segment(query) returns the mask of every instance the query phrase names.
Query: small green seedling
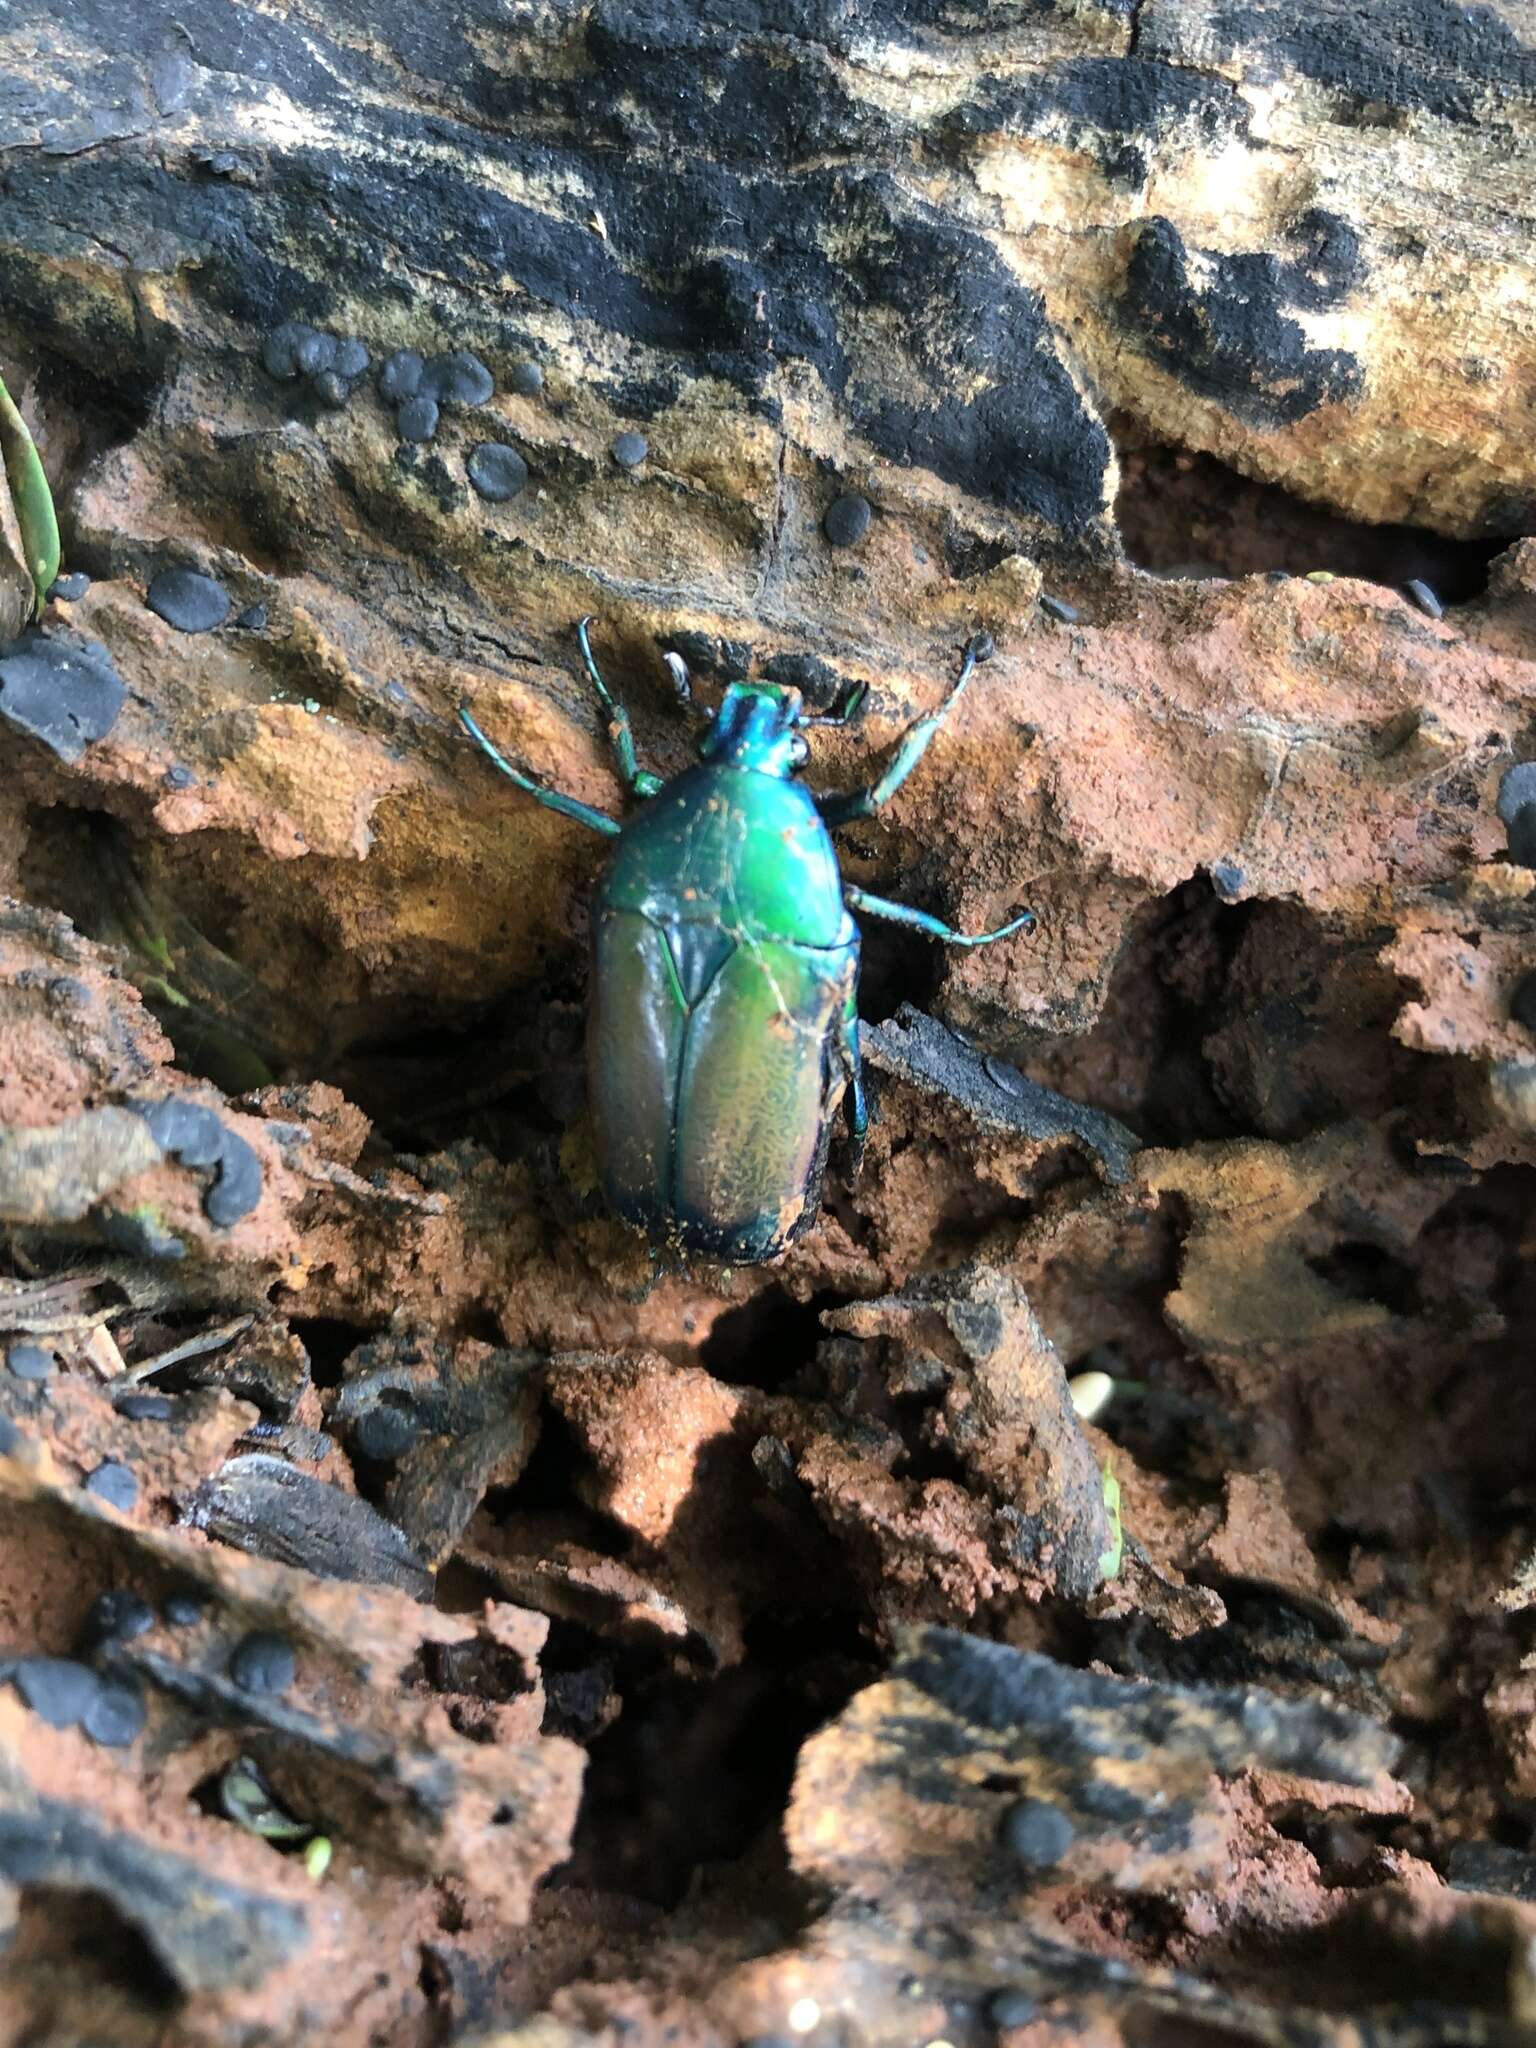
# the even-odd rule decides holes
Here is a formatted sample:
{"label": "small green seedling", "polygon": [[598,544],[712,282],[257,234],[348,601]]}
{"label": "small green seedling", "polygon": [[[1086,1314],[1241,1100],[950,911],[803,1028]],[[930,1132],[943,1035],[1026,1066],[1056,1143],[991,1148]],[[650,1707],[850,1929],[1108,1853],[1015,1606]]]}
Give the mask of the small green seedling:
{"label": "small green seedling", "polygon": [[58,524],[48,479],[29,430],[4,384],[0,378],[0,451],[23,545],[27,570],[33,580],[36,596],[36,610],[40,612],[59,571],[61,550]]}
{"label": "small green seedling", "polygon": [[1118,1576],[1122,1565],[1124,1541],[1121,1508],[1121,1489],[1110,1458],[1104,1467],[1102,1479],[1102,1496],[1110,1519],[1111,1529],[1110,1547],[1100,1555],[1099,1564],[1102,1579],[1108,1583]]}
{"label": "small green seedling", "polygon": [[279,1805],[258,1768],[250,1759],[242,1757],[228,1767],[219,1782],[219,1801],[225,1814],[248,1832],[278,1843],[299,1843],[314,1835],[312,1824],[292,1816]]}
{"label": "small green seedling", "polygon": [[298,1848],[307,1874],[313,1883],[320,1883],[328,1872],[333,1856],[333,1843],[327,1835],[316,1832],[312,1824],[288,1813],[278,1802],[254,1761],[244,1756],[228,1766],[219,1782],[219,1802],[225,1814],[247,1831],[280,1846]]}

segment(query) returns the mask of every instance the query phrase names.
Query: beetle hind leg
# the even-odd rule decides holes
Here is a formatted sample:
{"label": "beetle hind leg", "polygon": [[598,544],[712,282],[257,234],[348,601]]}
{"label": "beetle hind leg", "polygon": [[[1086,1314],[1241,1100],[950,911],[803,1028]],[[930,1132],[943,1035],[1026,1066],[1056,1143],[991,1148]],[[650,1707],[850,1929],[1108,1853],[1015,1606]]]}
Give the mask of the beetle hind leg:
{"label": "beetle hind leg", "polygon": [[1034,930],[1037,921],[1034,911],[1027,910],[1000,927],[978,934],[963,933],[936,917],[917,908],[871,894],[848,884],[844,890],[844,898],[850,910],[921,932],[951,945],[973,947],[989,944],[1017,932]]}

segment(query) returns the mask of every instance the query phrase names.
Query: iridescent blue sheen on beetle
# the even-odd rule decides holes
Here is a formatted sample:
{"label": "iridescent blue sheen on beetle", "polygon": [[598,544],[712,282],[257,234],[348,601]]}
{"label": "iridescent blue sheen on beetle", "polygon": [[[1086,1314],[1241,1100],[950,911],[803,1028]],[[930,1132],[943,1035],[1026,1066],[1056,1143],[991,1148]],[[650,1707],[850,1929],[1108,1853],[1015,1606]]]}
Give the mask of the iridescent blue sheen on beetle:
{"label": "iridescent blue sheen on beetle", "polygon": [[[1028,910],[995,931],[966,936],[925,912],[860,891],[842,880],[830,830],[871,813],[902,786],[991,648],[984,638],[968,645],[958,678],[937,710],[907,728],[886,771],[868,789],[817,796],[794,778],[809,756],[805,727],[847,723],[864,695],[860,688],[831,716],[806,716],[798,689],[732,681],[699,740],[699,762],[666,784],[638,767],[628,716],[599,673],[583,619],[577,630],[584,663],[603,704],[621,777],[641,805],[624,824],[531,778],[507,762],[462,709],[464,727],[502,772],[542,804],[614,839],[593,910],[593,973],[589,1000],[588,1081],[601,1183],[610,1207],[661,1251],[747,1265],[775,1258],[816,1215],[833,1114],[846,1090],[852,1136],[861,1142],[868,1120],[859,1059],[857,910],[962,946],[982,945],[1034,925]],[[675,683],[688,702],[687,671],[668,656]]]}

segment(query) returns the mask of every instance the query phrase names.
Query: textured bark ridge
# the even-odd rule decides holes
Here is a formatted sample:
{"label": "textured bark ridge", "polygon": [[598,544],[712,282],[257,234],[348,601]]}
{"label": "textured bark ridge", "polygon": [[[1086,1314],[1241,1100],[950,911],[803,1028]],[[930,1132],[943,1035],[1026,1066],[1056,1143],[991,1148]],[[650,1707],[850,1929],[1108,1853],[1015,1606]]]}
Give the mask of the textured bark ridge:
{"label": "textured bark ridge", "polygon": [[[37,2042],[638,2044],[1345,2043],[1522,2042],[1536,2029],[1530,1328],[1536,1309],[1536,28],[1527,7],[1428,0],[331,0],[10,0],[0,24],[0,367],[53,481],[66,571],[36,622],[14,501],[0,503],[0,2036]],[[820,711],[867,684],[861,716],[813,736],[817,788],[862,787],[984,630],[997,648],[896,800],[839,836],[849,880],[977,931],[1035,908],[1037,931],[970,954],[869,926],[862,997],[875,1117],[860,1166],[834,1140],[821,1219],[771,1270],[657,1272],[597,1200],[580,1053],[596,839],[513,790],[465,740],[462,705],[521,769],[615,816],[623,794],[572,632],[584,614],[651,769],[693,758],[672,655],[706,707],[738,675],[792,684]],[[1081,1422],[1068,1380],[1092,1372],[1110,1404]]]}

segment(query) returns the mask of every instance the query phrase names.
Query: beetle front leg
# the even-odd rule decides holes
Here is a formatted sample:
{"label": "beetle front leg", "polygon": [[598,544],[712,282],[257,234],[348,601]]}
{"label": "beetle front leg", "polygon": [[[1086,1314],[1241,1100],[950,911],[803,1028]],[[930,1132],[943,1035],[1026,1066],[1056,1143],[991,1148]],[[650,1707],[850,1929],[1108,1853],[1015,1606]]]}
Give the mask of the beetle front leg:
{"label": "beetle front leg", "polygon": [[916,766],[964,693],[978,664],[994,651],[989,635],[974,637],[966,647],[959,676],[936,711],[915,721],[902,733],[895,757],[876,782],[863,790],[817,796],[817,809],[830,829],[870,815],[897,792]]}
{"label": "beetle front leg", "polygon": [[590,642],[588,631],[593,619],[589,616],[580,621],[577,628],[578,641],[589,677],[608,716],[608,736],[617,759],[621,776],[630,791],[641,798],[654,796],[663,786],[662,779],[639,767],[628,713],[621,701],[611,692],[600,672]]}
{"label": "beetle front leg", "polygon": [[580,801],[557,790],[548,789],[512,766],[485,736],[466,707],[460,706],[459,718],[468,734],[499,770],[543,806],[582,823],[607,836],[617,836],[622,829],[619,823]]}
{"label": "beetle front leg", "polygon": [[962,933],[938,918],[922,910],[871,894],[847,884],[844,889],[844,900],[851,911],[858,912],[921,932],[952,945],[974,947],[989,944],[1021,930],[1032,930],[1038,922],[1034,913],[1028,909],[1002,927],[978,934]]}

